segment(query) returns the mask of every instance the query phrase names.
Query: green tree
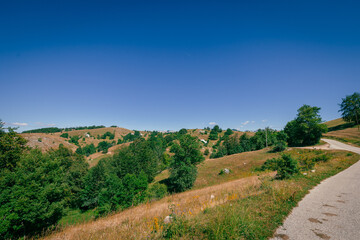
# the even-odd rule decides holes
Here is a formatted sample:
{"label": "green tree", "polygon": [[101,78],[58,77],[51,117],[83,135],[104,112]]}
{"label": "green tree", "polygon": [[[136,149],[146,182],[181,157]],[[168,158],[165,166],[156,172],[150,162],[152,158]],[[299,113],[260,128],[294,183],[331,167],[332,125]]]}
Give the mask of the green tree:
{"label": "green tree", "polygon": [[225,133],[225,135],[229,136],[233,134],[234,133],[233,130],[232,130],[229,128],[228,128]]}
{"label": "green tree", "polygon": [[340,111],[342,113],[342,117],[345,121],[349,122],[353,122],[357,125],[359,125],[360,123],[360,94],[356,92],[354,94],[346,96],[345,98],[342,98],[342,102],[340,105],[339,103],[340,107],[339,113]]}
{"label": "green tree", "polygon": [[184,128],[183,128],[179,131],[179,135],[182,135],[187,134],[187,130]]}
{"label": "green tree", "polygon": [[27,141],[22,137],[15,132],[13,128],[7,128],[8,131],[6,133],[4,127],[3,129],[4,123],[0,120],[0,172],[3,170],[7,169],[11,171],[15,168],[21,156],[22,152],[26,149],[25,145]]}
{"label": "green tree", "polygon": [[169,191],[181,192],[186,190],[192,187],[196,179],[197,173],[197,169],[196,165],[204,160],[204,156],[202,154],[200,150],[200,146],[199,142],[196,138],[189,135],[183,135],[179,140],[179,144],[173,144],[171,150],[174,154],[172,163],[170,168],[169,187]]}
{"label": "green tree", "polygon": [[296,118],[292,121],[288,122],[283,131],[288,135],[288,142],[289,146],[304,146],[317,144],[322,136],[322,134],[326,132],[327,128],[325,124],[321,124],[322,120],[319,114],[320,108],[318,107],[312,107],[308,105],[304,105],[298,109],[298,113]]}

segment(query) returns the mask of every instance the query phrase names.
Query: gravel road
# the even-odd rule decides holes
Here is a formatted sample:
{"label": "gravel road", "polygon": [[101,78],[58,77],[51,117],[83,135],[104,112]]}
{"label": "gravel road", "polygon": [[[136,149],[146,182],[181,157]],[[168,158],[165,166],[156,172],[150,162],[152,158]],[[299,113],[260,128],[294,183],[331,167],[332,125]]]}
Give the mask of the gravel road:
{"label": "gravel road", "polygon": [[[360,240],[360,160],[354,165],[332,177],[325,180],[313,189],[304,198],[286,219],[283,225],[277,229],[273,239],[307,240],[316,239],[356,240]],[[360,154],[360,148],[347,145],[334,140],[322,139],[330,145],[328,149],[338,149],[350,151]]]}

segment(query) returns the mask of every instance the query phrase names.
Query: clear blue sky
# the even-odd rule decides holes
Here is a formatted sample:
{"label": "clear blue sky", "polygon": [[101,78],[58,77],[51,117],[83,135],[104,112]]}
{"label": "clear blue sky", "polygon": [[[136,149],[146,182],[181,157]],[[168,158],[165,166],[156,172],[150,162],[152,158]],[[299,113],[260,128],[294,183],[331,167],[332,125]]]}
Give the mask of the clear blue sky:
{"label": "clear blue sky", "polygon": [[321,115],[325,121],[340,117],[338,104],[341,98],[360,90],[360,1],[354,1],[183,1],[9,1],[1,0],[0,5],[0,118],[9,125],[21,125],[19,131],[50,126],[64,127],[90,125],[116,125],[130,129],[151,130],[177,130],[181,128],[201,128],[215,122],[223,128],[233,128],[253,130],[267,126],[279,129],[295,117],[297,109],[304,104],[321,107]]}

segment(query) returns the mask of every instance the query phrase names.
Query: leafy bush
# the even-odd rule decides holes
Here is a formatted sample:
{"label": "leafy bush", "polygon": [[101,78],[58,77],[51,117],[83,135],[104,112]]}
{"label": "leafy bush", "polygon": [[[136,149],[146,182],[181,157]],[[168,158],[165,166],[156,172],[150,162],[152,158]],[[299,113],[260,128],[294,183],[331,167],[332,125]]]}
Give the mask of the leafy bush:
{"label": "leafy bush", "polygon": [[299,171],[298,165],[298,161],[295,159],[289,154],[284,154],[278,159],[277,164],[278,164],[277,173],[277,178],[280,179],[285,179],[289,178],[294,174],[298,173]]}
{"label": "leafy bush", "polygon": [[102,139],[107,139],[105,138],[109,137],[109,140],[113,140],[115,136],[115,133],[107,132],[105,133],[101,136],[99,137]]}
{"label": "leafy bush", "polygon": [[182,165],[172,169],[171,174],[169,180],[170,184],[169,189],[172,192],[182,192],[192,187],[196,179],[197,175],[197,170],[196,166],[182,164]]}
{"label": "leafy bush", "polygon": [[276,158],[273,158],[266,160],[264,164],[261,166],[260,170],[263,171],[267,170],[276,171],[278,168],[278,161],[280,161]]}
{"label": "leafy bush", "polygon": [[79,146],[79,142],[78,142],[80,138],[79,136],[72,136],[69,141],[69,143],[72,143],[78,146]]}
{"label": "leafy bush", "polygon": [[204,154],[206,156],[210,155],[209,154],[209,149],[205,149]]}
{"label": "leafy bush", "polygon": [[282,141],[278,141],[274,146],[272,149],[272,152],[281,152],[285,150],[286,150],[287,146],[287,143],[286,142],[281,140]]}
{"label": "leafy bush", "polygon": [[60,137],[67,138],[69,138],[69,134],[68,133],[64,133],[60,135]]}
{"label": "leafy bush", "polygon": [[168,192],[167,190],[167,186],[164,184],[158,183],[156,183],[150,186],[149,187],[146,192],[147,198],[149,200],[155,200],[163,198]]}
{"label": "leafy bush", "polygon": [[109,148],[113,145],[112,144],[108,142],[104,141],[103,141],[99,143],[97,147],[98,152],[107,153]]}

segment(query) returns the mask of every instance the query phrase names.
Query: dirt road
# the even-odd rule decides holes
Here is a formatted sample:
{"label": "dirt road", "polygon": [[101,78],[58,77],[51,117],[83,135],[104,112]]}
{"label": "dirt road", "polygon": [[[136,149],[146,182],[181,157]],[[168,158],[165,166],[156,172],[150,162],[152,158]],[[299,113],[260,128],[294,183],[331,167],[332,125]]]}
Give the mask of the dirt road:
{"label": "dirt road", "polygon": [[[283,226],[278,228],[273,239],[307,240],[312,239],[328,239],[355,240],[360,239],[360,161],[336,175],[325,180],[313,189],[305,197],[286,219]],[[334,140],[321,139],[328,143],[327,149],[337,149],[351,151],[360,154],[360,148],[347,145]]]}

